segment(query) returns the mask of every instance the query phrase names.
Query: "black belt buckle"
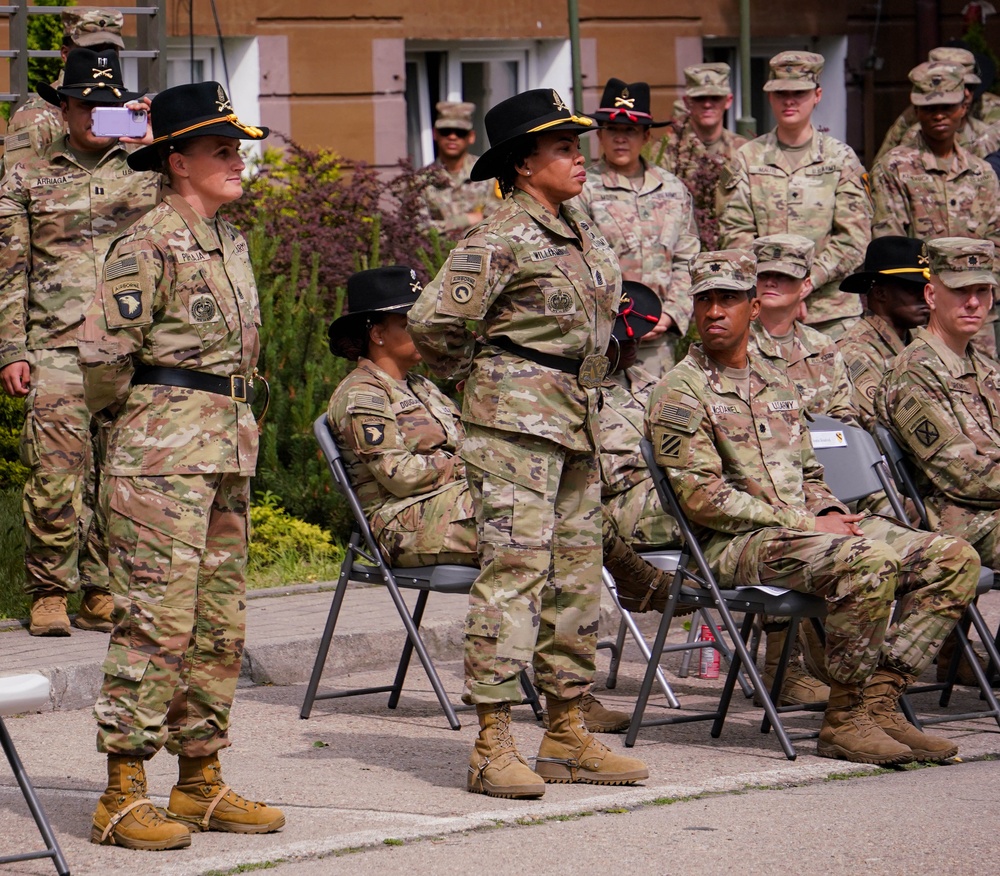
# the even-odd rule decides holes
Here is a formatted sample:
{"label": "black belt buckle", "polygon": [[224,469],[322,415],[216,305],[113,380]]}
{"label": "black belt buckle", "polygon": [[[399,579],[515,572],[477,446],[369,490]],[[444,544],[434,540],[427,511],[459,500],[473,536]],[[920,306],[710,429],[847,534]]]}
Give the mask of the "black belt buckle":
{"label": "black belt buckle", "polygon": [[582,361],[578,378],[579,386],[590,389],[599,387],[607,374],[611,363],[607,356],[593,354],[588,356]]}
{"label": "black belt buckle", "polygon": [[230,394],[233,399],[240,402],[247,402],[247,382],[245,377],[241,375],[230,375]]}

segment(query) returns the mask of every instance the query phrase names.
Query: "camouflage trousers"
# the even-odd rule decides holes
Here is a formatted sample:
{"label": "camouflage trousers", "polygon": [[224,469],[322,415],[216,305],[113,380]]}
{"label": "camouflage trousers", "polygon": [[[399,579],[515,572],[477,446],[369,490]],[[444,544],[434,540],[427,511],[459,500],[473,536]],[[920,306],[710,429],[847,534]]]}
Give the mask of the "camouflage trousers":
{"label": "camouflage trousers", "polygon": [[109,563],[116,620],[103,670],[105,678],[95,708],[100,752],[149,757],[165,745],[172,753],[192,757],[207,756],[228,745],[229,716],[243,656],[245,629],[245,580],[249,519],[249,478],[233,473],[107,478]]}
{"label": "camouflage trousers", "polygon": [[[844,685],[863,682],[880,662],[906,673],[918,675],[926,668],[974,595],[980,569],[979,558],[968,542],[949,536],[912,530],[881,517],[869,516],[859,523],[866,536],[862,537],[798,531],[774,527],[731,541],[736,556],[723,555],[712,564],[721,570],[735,567],[735,577],[719,574],[724,587],[737,583],[775,585],[824,597],[827,603],[826,654],[830,676]],[[906,594],[897,617],[890,623],[891,604]]]}
{"label": "camouflage trousers", "polygon": [[604,499],[603,504],[603,515],[610,520],[615,533],[633,548],[652,547],[679,547],[681,543],[679,527],[673,517],[663,509],[651,477],[625,491]]}
{"label": "camouflage trousers", "polygon": [[465,703],[520,702],[519,672],[532,664],[536,685],[546,694],[563,699],[572,699],[588,691],[594,676],[601,585],[602,545],[599,469],[596,451],[574,451],[542,439],[469,425],[461,450],[477,512],[481,572],[471,590],[465,629]]}
{"label": "camouflage trousers", "polygon": [[373,533],[381,548],[386,561],[393,566],[410,567],[438,564],[478,565],[477,533],[474,504],[466,480],[461,480],[428,498],[414,502],[385,521],[379,511],[373,515],[371,523]]}
{"label": "camouflage trousers", "polygon": [[25,544],[26,590],[29,594],[56,591],[69,594],[81,588],[108,591],[108,574],[100,514],[95,512],[99,465],[95,461],[101,454],[96,430],[91,429],[92,419],[84,399],[82,376],[75,348],[29,350],[31,390],[25,401],[26,417],[20,440],[21,459],[29,470],[23,492],[22,505],[25,524]]}

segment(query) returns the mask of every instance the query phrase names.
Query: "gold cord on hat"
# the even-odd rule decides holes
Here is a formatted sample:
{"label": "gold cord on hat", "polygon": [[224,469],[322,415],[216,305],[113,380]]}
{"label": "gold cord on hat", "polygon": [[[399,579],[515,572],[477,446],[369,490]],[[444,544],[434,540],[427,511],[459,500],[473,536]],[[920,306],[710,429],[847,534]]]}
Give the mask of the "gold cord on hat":
{"label": "gold cord on hat", "polygon": [[215,117],[202,121],[160,137],[153,139],[152,144],[162,142],[198,129],[222,123],[227,122],[245,133],[250,139],[262,139],[265,133],[259,128],[241,123],[235,114],[230,114],[225,116]]}
{"label": "gold cord on hat", "polygon": [[[82,97],[86,97],[96,88],[107,88],[113,93],[115,97],[120,99],[122,95],[122,91],[114,85],[102,82],[90,84],[82,88]],[[64,89],[67,88],[75,86],[64,86]]]}
{"label": "gold cord on hat", "polygon": [[886,269],[878,271],[879,274],[890,275],[909,273],[921,274],[926,275],[927,269],[908,267],[904,268]]}
{"label": "gold cord on hat", "polygon": [[588,117],[582,116],[577,116],[572,114],[567,117],[559,118],[542,124],[528,130],[527,133],[533,133],[541,131],[569,121],[587,127],[594,125],[594,120]]}

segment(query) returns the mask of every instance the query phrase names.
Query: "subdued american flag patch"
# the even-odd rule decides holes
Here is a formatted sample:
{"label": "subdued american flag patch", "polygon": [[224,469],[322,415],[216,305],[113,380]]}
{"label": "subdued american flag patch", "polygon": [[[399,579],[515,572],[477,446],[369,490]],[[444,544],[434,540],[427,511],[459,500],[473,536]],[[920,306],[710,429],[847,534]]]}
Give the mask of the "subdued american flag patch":
{"label": "subdued american flag patch", "polygon": [[112,280],[120,277],[138,273],[139,269],[137,255],[131,254],[107,263],[105,269],[105,280]]}
{"label": "subdued american flag patch", "polygon": [[900,405],[894,416],[896,423],[900,429],[905,428],[919,412],[920,408],[919,402],[912,396],[908,396]]}
{"label": "subdued american flag patch", "polygon": [[386,399],[379,395],[365,392],[355,394],[354,399],[356,405],[378,410],[384,410],[386,406]]}
{"label": "subdued american flag patch", "polygon": [[483,270],[484,262],[484,255],[464,252],[453,252],[450,261],[450,266],[453,271],[463,271],[475,273],[479,273]]}
{"label": "subdued american flag patch", "polygon": [[658,417],[660,422],[681,427],[687,427],[693,413],[691,409],[678,405],[667,402],[662,405]]}
{"label": "subdued american flag patch", "polygon": [[31,141],[29,133],[25,131],[7,135],[4,139],[4,147],[6,152],[8,152],[27,147],[31,145]]}

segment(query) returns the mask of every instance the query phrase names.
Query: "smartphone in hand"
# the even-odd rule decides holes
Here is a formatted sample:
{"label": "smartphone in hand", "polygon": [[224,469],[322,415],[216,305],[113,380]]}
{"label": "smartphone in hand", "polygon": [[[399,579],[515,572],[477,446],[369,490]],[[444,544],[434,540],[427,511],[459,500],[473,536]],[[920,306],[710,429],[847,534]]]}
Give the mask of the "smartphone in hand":
{"label": "smartphone in hand", "polygon": [[92,134],[98,137],[130,137],[139,138],[143,137],[147,129],[147,112],[140,110],[135,110],[124,107],[95,107],[92,113]]}

